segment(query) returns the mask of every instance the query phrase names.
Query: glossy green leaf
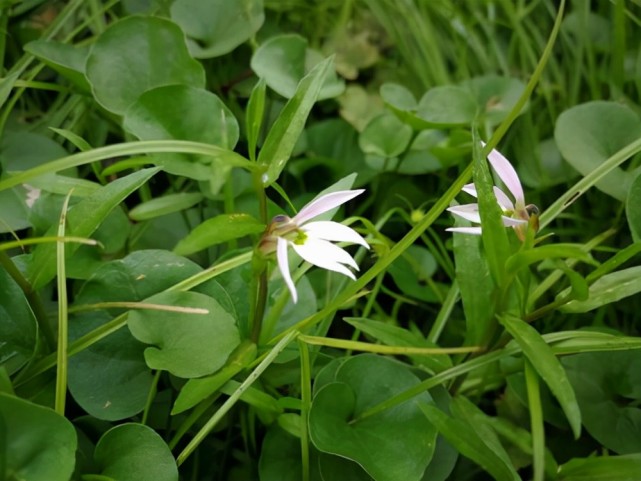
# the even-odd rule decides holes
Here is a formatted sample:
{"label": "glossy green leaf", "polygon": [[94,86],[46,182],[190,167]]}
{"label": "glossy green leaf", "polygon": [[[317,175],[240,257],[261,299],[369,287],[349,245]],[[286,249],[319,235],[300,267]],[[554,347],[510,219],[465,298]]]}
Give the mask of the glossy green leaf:
{"label": "glossy green leaf", "polygon": [[506,260],[505,267],[508,273],[514,274],[519,270],[537,262],[540,262],[546,259],[561,258],[576,259],[591,264],[595,263],[591,255],[581,245],[556,243],[520,251],[512,255]]}
{"label": "glossy green leaf", "polygon": [[323,80],[334,64],[332,58],[328,58],[320,63],[306,76],[300,82],[293,97],[288,101],[270,130],[258,157],[258,163],[267,169],[262,179],[264,186],[268,186],[275,182],[284,168],[303,130],[308,116],[319,95]]}
{"label": "glossy green leaf", "polygon": [[383,114],[370,122],[365,129],[359,136],[359,145],[364,153],[389,158],[396,157],[402,154],[408,148],[412,135],[412,128],[401,121],[395,116],[388,114]]}
{"label": "glossy green leaf", "polygon": [[105,108],[117,114],[124,114],[128,107],[144,92],[160,86],[175,84],[202,88],[206,84],[203,66],[189,55],[182,30],[171,21],[158,17],[131,16],[113,23],[98,37],[87,59],[86,68],[86,75],[92,87],[92,91],[97,101]]}
{"label": "glossy green leaf", "polygon": [[[260,458],[258,464],[258,474],[260,481],[302,481],[302,472],[300,439],[291,435],[276,425],[272,425],[268,430],[263,440],[260,452]],[[312,448],[310,455],[310,481],[324,481],[319,472],[318,452]]]}
{"label": "glossy green leaf", "polygon": [[437,269],[437,264],[432,254],[426,248],[416,245],[412,245],[388,267],[388,271],[401,293],[427,302],[437,302],[438,298],[431,286],[430,281]]}
{"label": "glossy green leaf", "polygon": [[[67,216],[68,234],[81,237],[90,237],[105,219],[109,213],[119,205],[122,201],[146,182],[160,169],[150,168],[138,171],[116,180],[108,184],[70,208]],[[33,287],[37,289],[49,282],[55,275],[56,270],[55,263],[56,248],[55,244],[42,244],[35,249],[30,263],[28,267],[28,277]],[[68,259],[77,250],[78,246],[70,243],[66,248]],[[53,235],[57,227],[52,226],[47,235]]]}
{"label": "glossy green leaf", "polygon": [[151,303],[208,310],[208,314],[145,310],[134,311],[129,314],[128,321],[129,329],[136,339],[153,346],[145,349],[145,359],[149,368],[166,370],[179,377],[189,378],[207,375],[216,371],[224,365],[228,357],[241,341],[234,317],[213,298],[196,292],[166,292],[145,299],[145,303]]}
{"label": "glossy green leaf", "polygon": [[132,220],[139,221],[147,220],[188,209],[199,203],[205,197],[200,193],[179,193],[177,194],[170,194],[155,198],[140,204],[129,211],[129,216]]}
{"label": "glossy green leaf", "polygon": [[[251,60],[251,68],[259,77],[263,78],[269,87],[284,97],[290,99],[294,97],[300,88],[299,84],[305,76],[310,74],[313,68],[323,61],[322,54],[308,48],[306,39],[299,35],[293,34],[286,34],[273,37],[263,43],[254,53]],[[332,62],[331,68],[324,69],[320,79],[321,85],[318,94],[318,100],[336,97],[342,93],[345,87],[344,82],[336,77]]]}
{"label": "glossy green leaf", "polygon": [[[555,139],[564,158],[577,170],[585,176],[599,166],[619,150],[641,137],[641,120],[633,110],[619,102],[593,101],[571,108],[562,113],[558,118],[555,129]],[[597,188],[618,200],[625,200],[633,178],[631,174],[615,166],[603,179],[596,183]]]}
{"label": "glossy green leaf", "polygon": [[[232,151],[239,139],[239,126],[233,114],[216,95],[206,90],[185,85],[168,85],[147,90],[134,101],[125,112],[124,127],[142,140],[188,140],[212,144],[229,150],[229,157],[237,157]],[[219,188],[226,180],[233,164],[226,164],[224,155],[215,159],[210,156],[200,156],[171,153],[163,153],[154,155],[154,162],[170,173],[198,180],[212,180]]]}
{"label": "glossy green leaf", "polygon": [[631,185],[626,202],[626,215],[629,229],[635,242],[641,242],[641,173],[635,177],[635,178]]}
{"label": "glossy green leaf", "polygon": [[478,108],[475,99],[466,88],[451,85],[449,86],[438,86],[428,90],[418,103],[416,115],[430,125],[436,127],[443,127],[470,124],[476,117]]}
{"label": "glossy green leaf", "polygon": [[411,91],[402,85],[394,83],[383,83],[380,88],[380,94],[386,104],[394,109],[402,111],[411,111],[417,109],[417,101]]}
{"label": "glossy green leaf", "polygon": [[560,362],[538,332],[530,325],[518,318],[511,315],[500,316],[500,321],[521,348],[524,354],[559,402],[570,424],[575,438],[579,438],[581,427],[581,412],[574,391]]}
{"label": "glossy green leaf", "polygon": [[174,458],[169,448],[160,435],[146,425],[130,423],[116,426],[105,433],[100,439],[96,446],[94,456],[100,475],[106,478],[122,481],[178,481],[178,469]]}
{"label": "glossy green leaf", "polygon": [[171,18],[181,27],[188,37],[188,47],[193,56],[197,58],[208,58],[220,56],[230,52],[243,43],[250,39],[261,27],[265,19],[262,0],[241,0],[230,2],[223,0],[217,0],[205,2],[198,0],[175,0],[171,5]]}
{"label": "glossy green leaf", "polygon": [[583,424],[590,435],[606,448],[620,454],[628,454],[641,452],[641,409],[639,405],[641,398],[641,386],[637,380],[641,371],[641,350],[635,349],[627,351],[582,353],[567,357],[562,360],[575,391],[583,417]]}
{"label": "glossy green leaf", "polygon": [[[602,276],[590,286],[588,299],[584,300],[574,300],[566,304],[560,308],[563,312],[576,313],[588,312],[604,305],[616,302],[622,299],[636,294],[641,292],[641,265],[621,270]],[[563,291],[560,295],[564,295]]]}
{"label": "glossy green leaf", "polygon": [[[385,322],[362,318],[345,318],[344,320],[357,329],[379,341],[386,345],[414,347],[437,348],[440,347],[412,331]],[[415,355],[409,356],[415,364],[422,365],[435,372],[440,372],[452,366],[452,363],[449,357],[444,355],[424,356]]]}
{"label": "glossy green leaf", "polygon": [[498,441],[494,442],[496,437],[494,433],[491,443],[487,438],[481,437],[475,426],[470,424],[464,420],[454,418],[449,416],[433,405],[419,404],[420,408],[431,423],[435,425],[438,430],[461,454],[470,459],[487,471],[496,481],[517,481],[521,480],[503,449],[497,451]]}
{"label": "glossy green leaf", "polygon": [[185,384],[180,391],[172,409],[172,416],[191,408],[216,392],[239,372],[246,367],[255,359],[257,350],[255,344],[247,342],[240,344],[236,350],[231,354],[225,366],[213,375],[195,379],[189,379]]}
{"label": "glossy green leaf", "polygon": [[24,48],[27,51],[70,81],[84,93],[89,93],[91,88],[85,76],[85,65],[88,54],[90,50],[88,46],[78,47],[68,44],[49,40],[37,40],[28,43]]}
{"label": "glossy green leaf", "polygon": [[599,456],[584,458],[575,458],[560,466],[557,479],[560,481],[638,481],[641,477],[641,454],[640,453],[621,456]]}
{"label": "glossy green leaf", "polygon": [[577,171],[566,162],[563,158],[556,143],[553,138],[548,138],[536,143],[535,139],[530,139],[526,137],[523,141],[513,144],[514,158],[519,160],[519,174],[522,184],[528,187],[539,189],[546,188],[568,182],[574,179],[579,175]]}
{"label": "glossy green leaf", "polygon": [[38,336],[38,329],[35,316],[24,293],[4,268],[0,267],[0,309],[0,332],[2,332],[2,342],[0,342],[0,366],[4,368],[9,375],[15,373],[31,359],[35,353]]}
{"label": "glossy green leaf", "polygon": [[425,418],[418,407],[418,402],[431,403],[431,397],[426,391],[409,401],[354,423],[349,422],[367,409],[417,384],[419,380],[406,368],[392,360],[372,355],[359,355],[342,362],[331,375],[324,377],[324,384],[315,388],[315,394],[309,416],[309,431],[311,440],[320,451],[345,457],[359,463],[376,481],[411,480],[419,481],[433,454],[436,437],[436,430]]}
{"label": "glossy green leaf", "polygon": [[188,255],[218,244],[253,234],[259,234],[265,230],[265,225],[250,215],[238,213],[236,214],[223,214],[210,218],[194,228],[189,234],[176,245],[174,252],[180,255]]}
{"label": "glossy green leaf", "polygon": [[69,481],[74,469],[77,438],[73,424],[52,410],[0,392],[0,440],[4,442],[0,446],[0,460],[5,462],[3,479],[12,480],[43,481]]}

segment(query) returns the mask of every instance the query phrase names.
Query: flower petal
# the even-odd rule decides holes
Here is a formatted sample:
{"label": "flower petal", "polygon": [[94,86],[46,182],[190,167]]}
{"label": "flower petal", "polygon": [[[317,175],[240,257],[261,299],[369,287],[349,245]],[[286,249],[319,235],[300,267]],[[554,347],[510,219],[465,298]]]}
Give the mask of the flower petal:
{"label": "flower petal", "polygon": [[527,220],[513,218],[505,216],[501,216],[502,218],[503,225],[509,227],[514,227],[529,223],[528,222]]}
{"label": "flower petal", "polygon": [[284,281],[290,291],[293,303],[297,303],[297,292],[289,270],[288,257],[287,249],[289,244],[286,239],[279,237],[277,240],[277,256],[278,266]]}
{"label": "flower petal", "polygon": [[326,241],[320,239],[308,238],[304,244],[298,244],[292,243],[294,250],[306,261],[312,264],[325,269],[341,273],[355,280],[354,274],[342,264],[346,264],[358,270],[358,266],[351,256],[345,251],[339,247]]}
{"label": "flower petal", "polygon": [[304,225],[302,229],[310,237],[329,241],[342,242],[349,242],[359,244],[369,249],[369,246],[362,236],[353,229],[340,223],[331,221],[316,221]]}
{"label": "flower petal", "polygon": [[495,186],[494,186],[493,190],[498,203],[504,209],[502,210],[514,211],[515,208],[513,202],[509,198],[502,190]]}
{"label": "flower petal", "polygon": [[482,228],[480,227],[453,227],[445,229],[446,231],[462,233],[467,234],[477,235],[481,235],[482,233]]}
{"label": "flower petal", "polygon": [[340,191],[330,193],[313,200],[303,207],[293,219],[294,223],[300,226],[309,220],[319,215],[343,204],[364,192],[364,189]]}
{"label": "flower petal", "polygon": [[472,222],[480,223],[481,220],[478,208],[478,204],[474,203],[475,204],[467,204],[455,206],[450,207],[446,209],[453,214]]}
{"label": "flower petal", "polygon": [[475,185],[472,183],[470,183],[463,186],[462,191],[463,191],[471,195],[476,198],[478,197]]}
{"label": "flower petal", "polygon": [[[488,160],[499,177],[513,195],[517,205],[523,203],[524,203],[524,193],[517,173],[511,164],[500,152],[494,149],[488,154]],[[483,142],[482,145],[486,145]]]}

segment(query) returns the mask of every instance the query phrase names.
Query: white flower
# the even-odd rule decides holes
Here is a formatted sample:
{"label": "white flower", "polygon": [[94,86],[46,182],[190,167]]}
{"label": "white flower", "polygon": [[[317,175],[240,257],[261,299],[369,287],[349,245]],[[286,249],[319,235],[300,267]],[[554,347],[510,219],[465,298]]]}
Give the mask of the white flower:
{"label": "white flower", "polygon": [[[519,238],[523,239],[525,230],[530,220],[530,216],[538,215],[538,209],[532,204],[526,206],[522,186],[515,170],[508,160],[499,152],[494,149],[488,154],[488,160],[498,176],[512,194],[514,201],[498,187],[494,186],[493,190],[498,203],[503,212],[502,221],[505,226],[514,228]],[[469,221],[480,224],[481,220],[477,203],[454,206],[446,209],[454,214]],[[446,229],[448,231],[479,235],[483,232],[480,226],[474,227],[454,227]],[[462,190],[477,198],[477,190],[472,182],[464,186]]]}
{"label": "white flower", "polygon": [[343,274],[355,280],[354,274],[347,266],[358,270],[358,266],[352,257],[346,251],[331,242],[347,242],[359,244],[369,249],[368,245],[361,235],[351,228],[337,222],[329,221],[308,222],[312,219],[348,201],[365,191],[361,189],[335,192],[324,195],[312,201],[301,209],[297,215],[291,218],[285,215],[279,215],[274,218],[261,240],[260,249],[265,254],[273,251],[275,247],[279,270],[291,294],[293,302],[297,303],[297,292],[289,270],[288,257],[288,251],[290,247],[306,261],[316,266]]}

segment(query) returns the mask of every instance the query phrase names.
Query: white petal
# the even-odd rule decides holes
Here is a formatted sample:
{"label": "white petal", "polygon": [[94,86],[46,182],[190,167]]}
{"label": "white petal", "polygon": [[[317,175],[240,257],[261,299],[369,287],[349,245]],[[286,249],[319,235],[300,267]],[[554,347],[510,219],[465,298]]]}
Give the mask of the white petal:
{"label": "white petal", "polygon": [[290,291],[293,303],[297,303],[297,292],[289,270],[288,257],[287,249],[289,244],[287,240],[279,237],[277,240],[277,256],[278,266],[282,277]]}
{"label": "white petal", "polygon": [[502,220],[503,224],[504,225],[508,227],[515,227],[521,225],[526,224],[529,222],[527,220],[511,218],[512,217],[502,216]]}
{"label": "white petal", "polygon": [[358,266],[350,255],[345,251],[339,247],[327,241],[318,239],[308,238],[304,244],[300,245],[293,243],[293,247],[298,254],[306,261],[312,264],[325,269],[341,273],[355,280],[354,274],[342,264],[346,264],[358,270]]}
{"label": "white petal", "polygon": [[482,233],[482,228],[480,227],[450,227],[452,228],[447,228],[446,231],[462,233],[467,234],[477,235],[481,235]]}
{"label": "white petal", "polygon": [[359,244],[369,249],[369,246],[362,236],[353,229],[340,223],[331,221],[319,221],[306,224],[301,229],[311,237],[312,237],[329,241],[340,242],[349,242]]}
{"label": "white petal", "polygon": [[498,203],[505,210],[514,211],[514,205],[507,195],[500,189],[494,185],[494,193]]}
{"label": "white petal", "polygon": [[517,173],[509,161],[499,152],[494,148],[488,155],[488,160],[497,174],[515,198],[517,204],[524,203],[524,193]]}
{"label": "white petal", "polygon": [[307,221],[319,215],[343,204],[364,192],[364,189],[340,191],[327,194],[315,199],[302,208],[299,212],[292,220],[299,226],[303,224]]}
{"label": "white petal", "polygon": [[480,223],[481,221],[480,215],[478,209],[478,204],[464,204],[466,205],[461,205],[449,207],[447,210],[452,213],[460,217],[473,222]]}
{"label": "white petal", "polygon": [[473,196],[474,197],[478,197],[475,185],[472,183],[470,183],[463,186],[462,191],[463,191]]}

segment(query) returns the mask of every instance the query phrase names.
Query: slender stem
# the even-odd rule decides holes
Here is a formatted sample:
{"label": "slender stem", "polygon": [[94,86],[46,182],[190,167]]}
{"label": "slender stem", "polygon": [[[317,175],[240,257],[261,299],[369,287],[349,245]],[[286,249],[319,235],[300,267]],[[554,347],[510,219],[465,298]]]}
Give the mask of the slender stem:
{"label": "slender stem", "polygon": [[300,334],[299,340],[311,345],[317,345],[336,348],[384,354],[411,355],[445,355],[475,352],[479,352],[483,349],[477,346],[473,346],[446,348],[428,348],[397,346],[391,346],[375,344],[364,342],[305,335]]}
{"label": "slender stem", "polygon": [[152,381],[152,383],[149,390],[148,395],[142,417],[141,424],[146,425],[148,418],[150,409],[154,399],[157,393],[157,388],[160,377],[162,370],[157,370]]}
{"label": "slender stem", "polygon": [[239,386],[235,391],[204,425],[179,455],[176,460],[179,467],[189,457],[198,446],[237,402],[245,391],[256,381],[282,351],[298,336],[298,332],[293,331],[280,340],[271,350],[267,355]]}
{"label": "slender stem", "polygon": [[[260,335],[267,302],[268,288],[267,263],[260,257],[260,253],[257,250],[254,254],[254,273],[257,285],[252,295],[253,307],[251,322],[251,339],[254,343],[258,343]],[[267,199],[260,172],[256,172],[253,177],[259,204],[259,211],[261,220],[266,226],[268,222],[267,215]]]}
{"label": "slender stem", "polygon": [[531,427],[532,439],[533,469],[533,481],[543,481],[545,476],[545,444],[544,429],[543,412],[541,402],[539,378],[530,362],[525,358],[525,374]]}
{"label": "slender stem", "polygon": [[309,459],[310,453],[309,442],[308,423],[309,411],[311,407],[312,398],[311,383],[311,366],[308,345],[299,338],[298,341],[300,355],[301,371],[301,429],[300,433],[301,445],[302,481],[309,481],[310,477],[310,466]]}

